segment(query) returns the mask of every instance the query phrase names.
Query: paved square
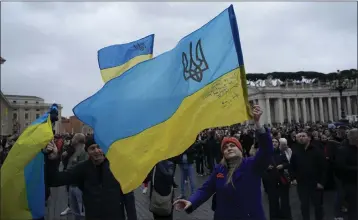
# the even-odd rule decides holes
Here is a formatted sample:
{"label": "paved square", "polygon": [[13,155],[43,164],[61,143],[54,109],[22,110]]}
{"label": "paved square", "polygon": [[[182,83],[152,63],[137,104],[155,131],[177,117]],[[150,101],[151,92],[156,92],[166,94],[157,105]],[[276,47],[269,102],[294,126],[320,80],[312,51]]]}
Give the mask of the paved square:
{"label": "paved square", "polygon": [[[56,188],[52,188],[51,196],[48,203],[48,211],[47,220],[73,220],[73,217],[71,215],[65,216],[60,217],[60,213],[66,208],[67,204],[67,193],[64,187],[60,187]],[[211,209],[211,199],[210,199],[198,209],[190,215],[188,215],[184,212],[176,212],[175,210],[174,217],[175,220],[208,220],[213,219],[213,213]],[[136,204],[137,210],[138,220],[149,220],[153,219],[150,211],[149,213],[149,190],[147,194],[142,194],[142,189],[138,188],[135,192]],[[296,187],[292,186],[290,191],[291,207],[293,218],[293,220],[301,220],[299,207],[300,205],[296,191]],[[334,219],[334,212],[333,208],[334,200],[334,192],[326,192],[324,197],[325,215],[326,219]],[[268,217],[268,202],[267,197],[265,193],[263,193],[263,202],[266,214]],[[207,177],[196,177],[197,186],[200,186],[204,182]],[[179,183],[180,181],[180,169],[177,169],[176,174],[176,182]],[[176,189],[176,196],[179,196],[180,189]],[[313,214],[313,206],[311,212],[311,219],[314,219]]]}

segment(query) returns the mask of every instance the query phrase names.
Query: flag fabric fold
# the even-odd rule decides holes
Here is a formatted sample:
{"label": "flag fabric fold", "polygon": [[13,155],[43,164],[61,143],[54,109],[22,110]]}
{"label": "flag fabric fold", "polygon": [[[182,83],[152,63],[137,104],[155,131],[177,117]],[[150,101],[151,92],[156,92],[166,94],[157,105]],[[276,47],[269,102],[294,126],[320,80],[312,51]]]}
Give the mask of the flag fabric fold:
{"label": "flag fabric fold", "polygon": [[[178,155],[187,149],[195,140],[198,133],[206,128],[231,125],[250,119],[244,64],[235,13],[232,5],[199,29],[180,40],[175,48],[161,55],[137,65],[107,83],[95,94],[77,105],[73,110],[74,114],[83,122],[93,128],[96,141],[106,154],[110,162],[110,168],[125,193],[132,191],[140,185],[148,173],[157,162]],[[112,94],[122,94],[117,96]]]}
{"label": "flag fabric fold", "polygon": [[1,177],[1,206],[0,219],[14,220],[23,219],[36,219],[44,217],[45,213],[45,193],[44,170],[44,156],[41,151],[53,138],[53,133],[51,119],[51,115],[54,111],[58,111],[56,103],[51,106],[51,110],[40,117],[24,130],[11,149],[0,171]]}
{"label": "flag fabric fold", "polygon": [[102,77],[103,81],[105,83],[114,78],[119,76],[123,73],[137,64],[153,57],[154,34],[148,36],[138,40],[129,43],[123,44],[113,45],[103,48],[98,51],[98,62]]}

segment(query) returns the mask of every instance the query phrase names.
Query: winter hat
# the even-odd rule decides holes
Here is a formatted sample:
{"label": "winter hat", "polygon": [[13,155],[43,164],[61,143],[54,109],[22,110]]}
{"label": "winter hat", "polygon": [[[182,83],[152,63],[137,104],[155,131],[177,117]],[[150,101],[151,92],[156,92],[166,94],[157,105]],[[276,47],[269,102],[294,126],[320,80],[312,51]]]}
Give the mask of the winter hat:
{"label": "winter hat", "polygon": [[243,150],[242,149],[241,143],[234,137],[224,137],[221,143],[221,151],[223,151],[223,146],[228,143],[232,143],[236,145],[242,153]]}
{"label": "winter hat", "polygon": [[85,149],[86,153],[88,149],[91,145],[96,144],[97,144],[93,136],[90,136],[86,138]]}

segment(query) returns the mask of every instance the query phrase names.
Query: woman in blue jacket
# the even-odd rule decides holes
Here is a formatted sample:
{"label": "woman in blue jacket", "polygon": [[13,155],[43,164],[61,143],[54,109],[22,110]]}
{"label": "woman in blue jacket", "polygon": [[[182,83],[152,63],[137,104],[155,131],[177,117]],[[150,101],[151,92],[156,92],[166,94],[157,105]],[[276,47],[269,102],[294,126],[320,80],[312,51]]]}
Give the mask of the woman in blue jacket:
{"label": "woman in blue jacket", "polygon": [[230,137],[224,138],[221,145],[221,149],[224,156],[220,164],[216,166],[214,171],[206,182],[188,200],[179,199],[173,203],[177,210],[184,210],[188,213],[192,212],[205,202],[216,192],[216,206],[214,216],[214,220],[247,220],[251,219],[258,220],[265,220],[265,215],[262,203],[261,184],[261,176],[268,166],[273,153],[273,147],[270,132],[260,125],[260,119],[262,112],[259,106],[254,106],[253,110],[253,114],[256,130],[256,136],[260,149],[254,157],[244,158],[240,142],[236,138]]}

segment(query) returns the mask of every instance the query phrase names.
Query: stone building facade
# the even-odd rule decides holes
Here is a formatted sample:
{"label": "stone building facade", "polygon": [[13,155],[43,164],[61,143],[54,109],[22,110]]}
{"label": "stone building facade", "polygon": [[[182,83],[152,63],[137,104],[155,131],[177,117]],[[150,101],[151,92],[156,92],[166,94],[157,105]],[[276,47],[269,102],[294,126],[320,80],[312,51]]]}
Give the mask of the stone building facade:
{"label": "stone building facade", "polygon": [[0,99],[1,105],[1,129],[0,134],[3,135],[8,135],[12,134],[12,129],[11,110],[11,105],[2,92],[1,93]]}
{"label": "stone building facade", "polygon": [[[47,112],[52,104],[44,102],[44,99],[34,96],[10,95],[2,95],[1,100],[1,105],[2,115],[8,115],[4,118],[2,117],[2,127],[1,135],[7,135],[16,133],[20,133],[28,126],[39,117],[46,112]],[[56,122],[54,129],[56,133],[59,133],[61,128],[61,120]],[[61,118],[61,112],[63,106],[59,105],[59,118]]]}
{"label": "stone building facade", "polygon": [[249,99],[251,104],[258,104],[263,110],[262,123],[267,124],[276,124],[290,122],[331,122],[338,121],[341,117],[341,102],[342,104],[346,115],[358,115],[358,102],[357,98],[358,84],[358,80],[351,82],[354,84],[352,89],[344,91],[341,99],[338,91],[334,91],[327,84],[321,83],[311,84],[313,83],[303,83],[299,85],[285,83],[284,85],[276,86],[269,85],[267,86],[248,86]]}

